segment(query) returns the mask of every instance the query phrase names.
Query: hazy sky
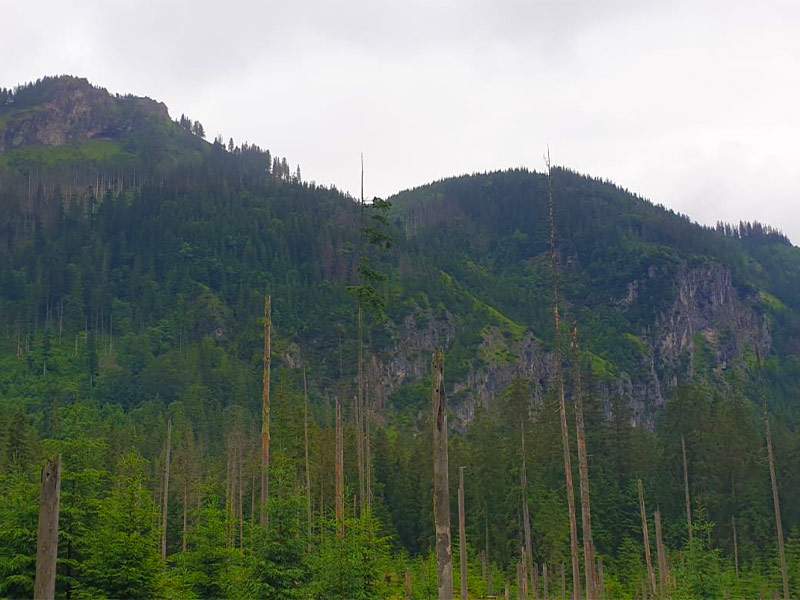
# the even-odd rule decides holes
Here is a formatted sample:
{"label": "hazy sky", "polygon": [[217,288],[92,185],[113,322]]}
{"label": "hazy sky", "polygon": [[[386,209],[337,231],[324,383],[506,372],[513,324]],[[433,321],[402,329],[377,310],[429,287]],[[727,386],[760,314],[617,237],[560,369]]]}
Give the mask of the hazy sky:
{"label": "hazy sky", "polygon": [[218,133],[261,145],[301,165],[304,177],[357,193],[360,151],[366,155],[366,195],[385,195],[450,175],[520,166],[539,169],[548,143],[556,163],[608,179],[703,222],[757,219],[780,227],[800,243],[800,2],[708,2],[602,1],[381,1],[161,0],[0,0],[5,25],[0,40],[0,85],[9,86],[48,74],[79,74],[113,91],[147,95],[167,102],[173,117],[183,112],[202,122],[210,138]]}

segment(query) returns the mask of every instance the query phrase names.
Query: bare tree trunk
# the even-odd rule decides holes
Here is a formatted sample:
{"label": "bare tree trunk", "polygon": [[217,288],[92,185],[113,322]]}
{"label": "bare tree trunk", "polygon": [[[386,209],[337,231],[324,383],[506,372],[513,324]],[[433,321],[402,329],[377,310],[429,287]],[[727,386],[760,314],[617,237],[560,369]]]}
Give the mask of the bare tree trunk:
{"label": "bare tree trunk", "polygon": [[412,600],[413,596],[412,578],[410,571],[406,570],[404,578],[404,586],[405,596],[406,600]]}
{"label": "bare tree trunk", "polygon": [[641,479],[637,480],[639,498],[640,510],[644,548],[650,591],[652,595],[656,595],[656,584],[655,575],[652,562],[647,519],[644,498],[643,485]]}
{"label": "bare tree trunk", "polygon": [[240,549],[244,549],[244,528],[243,505],[243,486],[242,467],[244,451],[242,447],[241,438],[237,449],[237,470],[238,492],[238,504],[237,506],[239,522],[239,541]]}
{"label": "bare tree trunk", "polygon": [[488,517],[488,504],[486,508],[487,514],[485,517],[485,549],[484,549],[487,568],[486,573],[487,594],[491,596],[493,593],[493,578],[490,558],[489,549]]}
{"label": "bare tree trunk", "polygon": [[559,272],[556,248],[556,231],[549,151],[546,158],[549,208],[551,264],[553,275],[553,305],[555,348],[556,383],[558,387],[562,445],[568,509],[570,524],[570,539],[573,593],[574,600],[579,600],[581,596],[581,590],[578,539],[576,513],[569,441],[569,431],[567,421],[563,375],[562,371],[560,333],[561,328],[559,308],[560,301],[559,290]]}
{"label": "bare tree trunk", "polygon": [[55,587],[57,560],[61,477],[61,459],[60,455],[47,461],[42,469],[41,482],[42,482],[38,523],[36,566],[34,589],[34,600],[53,600],[55,596]]}
{"label": "bare tree trunk", "polygon": [[450,521],[448,446],[448,425],[446,397],[444,391],[444,377],[443,370],[444,356],[440,349],[433,354],[432,367],[433,450],[433,501],[436,541],[438,588],[438,600],[453,600],[453,584]]}
{"label": "bare tree trunk", "polygon": [[575,360],[575,396],[574,403],[576,423],[578,457],[579,463],[579,480],[581,501],[584,555],[584,571],[587,599],[596,600],[597,596],[595,589],[596,585],[594,571],[594,550],[591,519],[590,495],[588,461],[583,410],[583,394],[581,372],[580,349],[578,344],[577,325],[572,330],[572,343]]}
{"label": "bare tree trunk", "polygon": [[368,514],[371,514],[372,488],[372,473],[371,450],[371,431],[370,433],[372,410],[372,404],[369,399],[369,388],[368,381],[365,381],[364,408],[364,447],[365,467],[366,507]]}
{"label": "bare tree trunk", "polygon": [[310,540],[312,528],[312,511],[310,466],[309,455],[309,413],[308,390],[305,366],[303,372],[304,396],[304,447],[305,469],[306,502],[307,516],[307,534]]}
{"label": "bare tree trunk", "polygon": [[546,562],[542,564],[543,593],[544,597],[547,600],[549,599],[548,572],[547,562]]}
{"label": "bare tree trunk", "polygon": [[458,511],[459,509],[459,539],[460,561],[460,582],[461,600],[467,600],[468,595],[467,574],[467,552],[465,522],[465,502],[464,479],[464,467],[462,465],[459,469]]}
{"label": "bare tree trunk", "polygon": [[660,510],[657,509],[654,514],[657,557],[659,572],[659,578],[660,594],[666,597],[668,590],[669,577],[666,550],[664,546],[662,532],[661,515]]}
{"label": "bare tree trunk", "polygon": [[597,572],[598,578],[599,598],[602,600],[605,598],[605,592],[604,569],[603,562],[601,557],[598,557],[597,562]]}
{"label": "bare tree trunk", "polygon": [[359,301],[357,314],[358,356],[357,360],[358,380],[357,384],[358,388],[355,400],[356,447],[357,455],[357,466],[359,489],[359,503],[362,514],[366,505],[365,498],[366,494],[365,477],[364,442],[364,418],[363,414],[364,406],[364,385],[363,362],[363,311]]}
{"label": "bare tree trunk", "polygon": [[735,571],[737,579],[739,578],[739,564],[738,547],[737,532],[736,525],[735,516],[731,517],[732,528],[733,544],[733,548],[735,567]]}
{"label": "bare tree trunk", "polygon": [[782,525],[780,503],[777,480],[774,454],[773,449],[770,424],[765,400],[764,407],[764,415],[770,475],[774,509],[779,558],[780,568],[782,579],[784,600],[789,600],[790,596],[789,592],[788,575],[785,555],[784,540],[784,535]]}
{"label": "bare tree trunk", "polygon": [[517,564],[518,593],[520,600],[528,600],[528,591],[527,587],[528,575],[526,571],[526,567],[527,559],[525,555],[524,545],[521,549],[521,554],[520,559]]}
{"label": "bare tree trunk", "polygon": [[531,587],[533,591],[534,598],[538,598],[538,589],[536,571],[533,567],[532,540],[527,488],[528,484],[527,477],[525,439],[525,430],[523,421],[521,436],[522,465],[521,474],[522,500],[522,511],[525,551],[527,562],[526,567],[531,579]]}
{"label": "bare tree trunk", "polygon": [[270,378],[271,356],[271,298],[268,294],[265,298],[264,311],[264,338],[262,384],[262,433],[261,482],[260,525],[266,527],[268,522],[270,444]]}
{"label": "bare tree trunk", "polygon": [[185,476],[184,478],[183,487],[183,503],[182,510],[183,514],[182,525],[182,552],[186,552],[187,548],[187,532],[188,518],[187,514],[188,510],[188,482]]}
{"label": "bare tree trunk", "polygon": [[335,510],[336,516],[337,534],[340,538],[344,536],[344,474],[343,467],[344,447],[341,402],[338,396],[336,398],[336,430],[335,434],[336,438],[335,475]]}
{"label": "bare tree trunk", "polygon": [[687,522],[689,542],[691,544],[693,537],[693,532],[690,495],[688,477],[688,470],[686,452],[685,439],[682,434],[681,439],[683,466],[684,483],[685,499]]}
{"label": "bare tree trunk", "polygon": [[161,559],[166,560],[167,544],[168,507],[169,493],[170,463],[171,461],[171,442],[172,422],[169,418],[167,430],[163,488],[162,501],[161,545]]}

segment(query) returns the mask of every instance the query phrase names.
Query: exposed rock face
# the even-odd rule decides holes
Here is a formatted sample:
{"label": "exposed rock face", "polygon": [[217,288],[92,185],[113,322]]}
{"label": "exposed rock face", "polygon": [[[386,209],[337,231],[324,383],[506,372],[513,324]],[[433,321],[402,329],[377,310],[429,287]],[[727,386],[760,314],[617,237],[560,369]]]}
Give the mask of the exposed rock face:
{"label": "exposed rock face", "polygon": [[[611,378],[594,378],[591,393],[600,398],[609,414],[613,398],[621,398],[631,407],[633,420],[637,425],[653,428],[656,414],[674,387],[689,380],[698,369],[700,345],[704,354],[705,368],[717,374],[742,361],[749,352],[764,357],[772,346],[767,318],[759,313],[752,298],[744,298],[732,284],[730,271],[716,263],[700,267],[683,269],[674,281],[675,298],[672,304],[641,337],[645,346],[641,368],[634,374],[622,372]],[[554,356],[529,331],[521,340],[507,340],[496,328],[488,328],[476,353],[485,359],[461,381],[448,381],[447,389],[453,398],[454,427],[466,429],[478,406],[488,406],[516,378],[520,377],[532,382],[531,407],[541,402],[554,376]],[[371,380],[381,382],[380,405],[400,385],[420,379],[428,373],[431,353],[437,347],[448,347],[457,334],[457,326],[451,315],[436,319],[429,313],[408,316],[398,334],[398,344],[389,355],[373,361],[370,374]],[[637,301],[635,292],[626,298],[627,304]],[[637,290],[638,284],[632,283],[628,290]]]}
{"label": "exposed rock face", "polygon": [[84,79],[64,76],[48,81],[44,96],[33,108],[11,104],[0,108],[0,116],[5,116],[4,126],[0,128],[0,153],[31,145],[55,146],[97,139],[118,139],[133,131],[145,121],[155,119],[169,119],[166,105],[147,98],[128,96],[113,96],[105,89],[94,87]]}

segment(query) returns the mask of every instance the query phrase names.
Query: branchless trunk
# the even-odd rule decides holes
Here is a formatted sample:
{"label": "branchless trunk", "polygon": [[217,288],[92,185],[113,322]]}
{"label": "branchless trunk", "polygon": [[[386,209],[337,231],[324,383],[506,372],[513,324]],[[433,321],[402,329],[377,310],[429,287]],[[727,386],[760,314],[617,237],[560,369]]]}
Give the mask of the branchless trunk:
{"label": "branchless trunk", "polygon": [[458,511],[459,509],[459,539],[460,561],[460,584],[461,600],[467,600],[468,595],[467,574],[467,552],[465,522],[465,501],[464,478],[464,467],[462,465],[459,469]]}
{"label": "branchless trunk", "polygon": [[558,260],[556,246],[556,228],[549,151],[546,158],[550,231],[550,248],[553,283],[553,312],[554,322],[556,383],[558,391],[563,457],[568,509],[570,524],[570,541],[573,591],[573,599],[578,600],[582,597],[579,557],[577,524],[569,440],[569,431],[567,420],[561,350],[561,327],[559,307],[560,303]]}
{"label": "branchless trunk", "polygon": [[365,483],[366,493],[365,497],[367,513],[371,514],[372,488],[371,431],[370,433],[372,410],[372,402],[370,401],[368,380],[366,379],[364,389],[364,446],[365,468]]}
{"label": "branchless trunk", "polygon": [[307,520],[307,534],[310,540],[312,528],[312,511],[310,466],[309,455],[309,411],[308,388],[307,384],[306,371],[304,366],[303,373],[304,395],[304,448],[305,470],[305,481]]}
{"label": "branchless trunk", "polygon": [[659,570],[659,578],[660,594],[666,597],[668,590],[669,577],[666,551],[663,540],[662,531],[661,515],[660,510],[657,509],[654,514],[656,542],[657,558]]}
{"label": "branchless trunk", "polygon": [[652,562],[650,543],[649,538],[648,525],[644,497],[643,485],[640,478],[637,482],[638,489],[642,530],[645,557],[647,569],[649,588],[652,595],[656,595],[656,583],[654,570]]}
{"label": "branchless trunk", "polygon": [[434,353],[432,363],[432,387],[433,453],[433,502],[436,542],[438,593],[439,600],[453,600],[453,584],[450,521],[448,442],[448,426],[446,396],[444,390],[443,353],[439,350]]}
{"label": "branchless trunk", "polygon": [[543,563],[542,566],[543,593],[544,598],[549,600],[549,587],[548,570],[547,563]]}
{"label": "branchless trunk", "polygon": [[340,538],[344,536],[344,472],[343,468],[344,452],[343,448],[344,446],[341,402],[338,396],[336,398],[336,417],[335,444],[336,448],[335,465],[335,510],[337,534]]}
{"label": "branchless trunk", "polygon": [[739,578],[739,565],[738,546],[737,533],[735,517],[736,516],[732,516],[731,519],[732,530],[733,546],[733,550],[735,566],[735,571],[737,579]]}
{"label": "branchless trunk", "polygon": [[42,469],[41,482],[40,508],[38,519],[36,566],[34,589],[34,600],[53,600],[55,596],[55,586],[58,546],[58,538],[61,478],[61,460],[60,455],[47,461]]}
{"label": "branchless trunk", "polygon": [[691,504],[689,487],[686,448],[684,436],[682,434],[681,440],[684,482],[685,502],[687,521],[689,543],[691,543],[693,539],[693,530],[691,508]]}
{"label": "branchless trunk", "polygon": [[782,579],[784,600],[789,600],[790,596],[789,592],[788,575],[785,555],[784,540],[784,535],[782,525],[780,504],[776,472],[775,462],[769,418],[765,400],[764,407],[764,415],[769,466],[774,509],[776,530],[779,558],[779,563]]}
{"label": "branchless trunk", "polygon": [[575,411],[579,468],[579,480],[581,501],[584,555],[584,572],[587,597],[591,600],[596,600],[596,578],[594,574],[594,549],[591,519],[589,478],[588,460],[583,409],[583,396],[580,355],[580,348],[578,343],[577,326],[572,330],[572,347],[575,363],[575,373],[574,377],[575,395],[574,403]]}
{"label": "branchless trunk", "polygon": [[182,522],[182,543],[181,541],[182,552],[186,552],[187,548],[188,511],[188,480],[185,474],[184,477],[183,485]]}
{"label": "branchless trunk", "polygon": [[354,415],[355,419],[356,433],[357,469],[358,475],[360,509],[363,514],[366,504],[365,498],[366,494],[364,443],[364,389],[363,356],[363,311],[359,301],[357,312],[357,324],[358,346],[357,368],[358,376]]}
{"label": "branchless trunk", "polygon": [[526,566],[527,571],[530,577],[530,586],[533,591],[534,598],[538,598],[538,589],[536,571],[533,566],[532,540],[527,488],[528,484],[527,477],[524,421],[521,430],[521,441],[522,463],[521,473],[522,505],[523,529],[524,535],[525,553],[527,561]]}
{"label": "branchless trunk", "polygon": [[271,356],[271,297],[267,294],[264,305],[264,338],[262,384],[262,436],[261,474],[260,523],[265,528],[268,524],[269,476],[270,454],[270,378]]}
{"label": "branchless trunk", "polygon": [[599,598],[602,600],[605,598],[605,591],[604,568],[602,558],[598,556],[597,563],[597,571],[598,593]]}
{"label": "branchless trunk", "polygon": [[488,505],[486,506],[485,527],[485,544],[484,553],[486,564],[486,576],[487,594],[491,596],[494,592],[493,587],[493,580],[489,550],[488,513]]}
{"label": "branchless trunk", "polygon": [[161,541],[161,559],[165,561],[167,550],[167,536],[168,514],[169,486],[171,455],[171,442],[172,422],[169,418],[167,428],[164,473],[163,483],[162,506]]}

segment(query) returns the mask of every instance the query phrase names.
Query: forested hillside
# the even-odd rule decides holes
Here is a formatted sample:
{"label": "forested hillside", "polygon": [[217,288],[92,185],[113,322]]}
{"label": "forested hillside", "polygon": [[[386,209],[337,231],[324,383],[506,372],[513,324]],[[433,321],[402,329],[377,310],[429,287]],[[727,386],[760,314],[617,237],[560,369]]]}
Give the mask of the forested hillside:
{"label": "forested hillside", "polygon": [[[767,438],[769,428],[790,598],[800,594],[800,250],[778,231],[755,222],[705,228],[614,185],[557,167],[548,173],[514,170],[452,178],[367,203],[301,179],[300,170],[256,146],[219,138],[207,143],[202,125],[184,116],[172,121],[165,106],[150,99],[112,95],[77,78],[60,77],[0,92],[0,598],[33,596],[41,470],[47,458],[61,456],[61,488],[56,595],[71,598],[437,598],[434,516],[434,351],[443,349],[449,440],[449,494],[455,588],[462,584],[457,489],[462,473],[469,598],[518,593],[559,598],[574,586],[573,562],[587,597],[758,598],[784,592]],[[570,460],[577,525],[572,533],[564,461]],[[264,405],[268,405],[268,495],[264,490]],[[552,318],[558,282],[559,330]]]}

